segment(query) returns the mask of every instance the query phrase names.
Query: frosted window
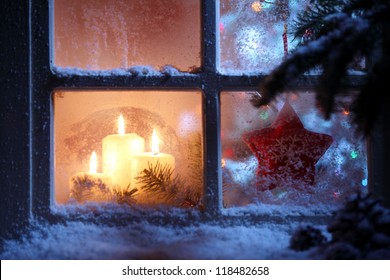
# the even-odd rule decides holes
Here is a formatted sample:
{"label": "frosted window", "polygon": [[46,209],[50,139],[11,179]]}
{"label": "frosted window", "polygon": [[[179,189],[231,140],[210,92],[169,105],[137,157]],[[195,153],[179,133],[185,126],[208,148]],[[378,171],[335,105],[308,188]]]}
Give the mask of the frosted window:
{"label": "frosted window", "polygon": [[[252,72],[261,73],[265,73],[270,71],[282,61],[286,51],[288,51],[295,46],[292,36],[288,34],[289,28],[298,13],[304,10],[309,1],[307,0],[274,0],[264,1],[244,0],[240,1],[234,0],[220,0],[220,19],[219,23],[220,39],[220,72],[230,74],[236,74]],[[286,42],[284,42],[284,36],[286,36]]]}
{"label": "frosted window", "polygon": [[[110,202],[131,204],[151,204],[162,203],[175,206],[191,207],[199,203],[203,186],[203,167],[201,92],[157,91],[61,91],[53,93],[54,109],[54,195],[58,204],[93,202]],[[151,180],[153,176],[157,176],[157,180]],[[154,191],[144,186],[154,187]],[[144,170],[153,172],[146,174]],[[94,169],[90,171],[91,164]]]}
{"label": "frosted window", "polygon": [[[221,96],[223,200],[226,207],[253,205],[263,206],[266,211],[273,209],[286,210],[289,215],[293,208],[282,208],[287,205],[306,208],[294,208],[317,211],[321,210],[326,211],[341,204],[355,191],[367,192],[367,174],[366,151],[364,142],[355,135],[355,131],[350,119],[348,108],[349,101],[347,97],[338,103],[337,113],[328,121],[324,120],[316,108],[314,94],[306,92],[301,92],[288,95],[288,103],[284,97],[268,106],[257,109],[250,104],[250,98],[253,93],[245,92],[223,92]],[[314,170],[306,163],[313,154]],[[329,143],[329,137],[333,138],[333,142]]]}
{"label": "frosted window", "polygon": [[94,70],[101,70],[119,68],[127,68],[138,65],[147,65],[159,69],[166,65],[171,65],[182,71],[191,71],[201,66],[200,0],[162,0],[158,1],[152,0],[117,0],[113,1],[103,0],[54,0],[54,62],[56,67],[67,67]]}

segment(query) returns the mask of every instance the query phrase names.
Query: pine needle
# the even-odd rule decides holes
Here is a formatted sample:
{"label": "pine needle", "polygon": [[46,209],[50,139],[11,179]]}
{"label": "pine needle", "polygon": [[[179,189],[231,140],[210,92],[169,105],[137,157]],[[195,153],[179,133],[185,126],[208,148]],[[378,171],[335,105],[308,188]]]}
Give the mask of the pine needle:
{"label": "pine needle", "polygon": [[135,179],[142,185],[141,188],[147,192],[158,192],[165,191],[171,180],[172,175],[174,170],[167,164],[163,166],[158,160],[155,166],[148,162],[148,168],[145,168],[141,173],[139,177],[138,175]]}

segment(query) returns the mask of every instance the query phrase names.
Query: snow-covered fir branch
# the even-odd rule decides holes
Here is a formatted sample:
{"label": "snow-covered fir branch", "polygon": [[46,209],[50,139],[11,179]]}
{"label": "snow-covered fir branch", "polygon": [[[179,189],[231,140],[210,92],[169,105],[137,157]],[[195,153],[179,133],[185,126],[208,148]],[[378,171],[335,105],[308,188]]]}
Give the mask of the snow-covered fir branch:
{"label": "snow-covered fir branch", "polygon": [[291,88],[298,78],[312,70],[319,68],[319,82],[315,90],[318,104],[323,110],[327,119],[332,114],[336,96],[344,90],[349,73],[350,66],[357,61],[364,61],[366,78],[358,91],[358,95],[354,99],[351,110],[352,116],[360,131],[367,133],[373,125],[378,111],[378,107],[388,98],[379,95],[377,89],[387,86],[387,77],[382,73],[388,73],[390,66],[390,25],[388,21],[390,14],[390,5],[388,1],[382,0],[359,0],[349,1],[327,0],[313,0],[307,10],[299,15],[293,29],[295,38],[300,40],[300,43],[295,51],[291,54],[263,80],[259,87],[260,96],[256,96],[251,100],[255,107],[266,105],[278,95]]}

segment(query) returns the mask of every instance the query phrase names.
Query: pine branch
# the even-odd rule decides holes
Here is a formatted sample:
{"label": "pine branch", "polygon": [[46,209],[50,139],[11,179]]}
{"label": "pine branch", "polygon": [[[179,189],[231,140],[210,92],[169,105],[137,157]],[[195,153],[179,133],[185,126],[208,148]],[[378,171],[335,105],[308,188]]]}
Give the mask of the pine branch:
{"label": "pine branch", "polygon": [[181,206],[187,208],[197,208],[200,210],[204,210],[204,207],[201,200],[202,198],[199,192],[196,193],[196,196],[194,196],[191,194],[190,194],[184,198],[184,199],[180,205]]}
{"label": "pine branch", "polygon": [[72,179],[72,187],[70,191],[70,199],[73,199],[79,203],[82,203],[87,201],[108,202],[115,202],[121,204],[126,204],[130,205],[135,203],[134,194],[139,190],[135,189],[131,189],[130,185],[124,190],[117,185],[111,187],[107,185],[100,179],[94,179],[89,176],[85,174],[84,176],[78,176]]}
{"label": "pine branch", "polygon": [[[269,104],[278,95],[288,90],[293,89],[295,81],[313,69],[321,68],[319,85],[315,89],[318,105],[323,109],[326,117],[333,113],[333,108],[337,95],[341,93],[345,87],[350,66],[363,56],[370,59],[367,69],[367,79],[363,81],[363,85],[358,91],[358,96],[354,101],[351,111],[354,121],[357,125],[358,131],[368,133],[373,125],[379,110],[377,106],[390,101],[386,95],[379,96],[376,90],[382,87],[387,87],[387,77],[384,73],[388,73],[390,57],[390,25],[388,21],[390,17],[390,2],[386,0],[312,0],[308,9],[299,16],[293,27],[294,37],[300,41],[296,50],[290,55],[263,80],[259,87],[259,94],[251,99],[252,104],[257,107]],[[374,101],[376,97],[383,100],[378,102]]]}
{"label": "pine branch", "polygon": [[70,199],[73,199],[80,203],[87,201],[99,201],[104,200],[104,197],[107,196],[110,191],[109,186],[105,185],[105,183],[100,179],[95,180],[86,174],[82,175],[84,176],[79,176],[72,178],[72,187],[70,191]]}
{"label": "pine branch", "polygon": [[191,185],[193,185],[195,189],[196,188],[200,188],[203,184],[203,161],[202,142],[202,138],[200,134],[201,133],[197,133],[192,135],[189,141],[188,148],[187,157],[188,167],[191,172],[189,176],[190,178]]}
{"label": "pine branch", "polygon": [[143,170],[139,176],[135,178],[142,185],[142,189],[148,192],[164,192],[171,181],[171,176],[172,178],[173,170],[166,164],[164,167],[158,160],[156,164],[157,165],[153,166],[148,162],[148,168]]}
{"label": "pine branch", "polygon": [[128,185],[124,191],[119,185],[116,185],[112,187],[112,196],[111,200],[115,201],[119,204],[124,204],[131,205],[135,203],[136,201],[134,197],[134,196],[138,191],[138,189],[137,188],[131,189],[130,185]]}
{"label": "pine branch", "polygon": [[187,155],[186,160],[190,173],[186,176],[186,180],[183,180],[179,175],[173,176],[174,171],[167,165],[163,166],[159,161],[155,166],[148,164],[148,168],[144,169],[136,179],[137,183],[141,185],[141,189],[152,194],[170,205],[181,207],[197,207],[202,208],[201,203],[202,198],[203,174],[203,164],[202,141],[200,133],[196,133],[191,136],[187,146]]}
{"label": "pine branch", "polygon": [[[200,133],[194,133],[190,138],[188,146],[188,157],[187,155],[188,168],[190,171],[189,175],[189,179],[186,184],[183,182],[181,183],[182,187],[181,191],[179,195],[179,206],[186,207],[192,207],[190,208],[198,207],[199,209],[203,209],[202,203],[203,189],[203,157],[202,142],[202,138]],[[179,177],[177,181],[182,181]]]}
{"label": "pine branch", "polygon": [[290,33],[294,34],[294,40],[298,39],[299,41],[298,47],[299,46],[315,38],[318,38],[321,34],[325,34],[329,27],[326,27],[326,23],[324,19],[328,15],[340,11],[340,1],[325,0],[327,1],[321,1],[321,5],[317,2],[318,3],[311,1],[311,2],[304,12],[298,15],[297,19],[293,21]]}
{"label": "pine branch", "polygon": [[194,188],[184,182],[184,181],[180,176],[176,176],[166,190],[166,191],[160,194],[165,198],[165,201],[173,205],[180,207],[190,208],[199,207],[201,208],[201,200],[202,196],[201,192],[198,188]]}
{"label": "pine branch", "polygon": [[135,178],[141,184],[141,188],[147,192],[151,193],[155,196],[161,198],[166,203],[182,207],[194,207],[199,206],[200,208],[202,195],[199,186],[198,188],[194,188],[188,185],[178,176],[172,178],[173,171],[168,165],[163,166],[158,162],[156,166],[148,165],[148,168],[143,170],[139,176]]}
{"label": "pine branch", "polygon": [[75,199],[76,201],[81,202],[83,201],[83,190],[84,190],[83,186],[85,186],[87,179],[88,178],[84,178],[76,177],[74,179],[73,177],[71,183],[72,187],[70,191],[70,197],[71,199]]}

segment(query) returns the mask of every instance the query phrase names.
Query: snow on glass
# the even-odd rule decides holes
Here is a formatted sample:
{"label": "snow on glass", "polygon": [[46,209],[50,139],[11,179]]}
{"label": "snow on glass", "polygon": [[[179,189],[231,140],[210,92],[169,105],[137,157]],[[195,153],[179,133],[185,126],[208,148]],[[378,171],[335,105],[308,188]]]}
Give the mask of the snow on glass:
{"label": "snow on glass", "polygon": [[[228,208],[230,212],[235,212],[243,207],[248,211],[259,211],[260,207],[264,213],[284,213],[287,209],[290,214],[311,211],[329,212],[336,208],[357,191],[367,194],[367,166],[366,151],[364,141],[356,136],[354,127],[351,123],[348,106],[349,102],[348,96],[338,101],[338,112],[333,115],[330,120],[325,120],[316,107],[314,94],[307,92],[298,92],[290,93],[279,100],[259,109],[254,109],[250,102],[253,92],[222,92],[221,97],[221,119],[223,198],[224,206]],[[287,99],[289,103],[298,116],[305,129],[328,136],[322,137],[332,137],[333,141],[315,165],[314,184],[310,184],[292,179],[271,188],[265,188],[268,182],[257,174],[258,166],[263,166],[245,141],[244,135],[253,131],[259,131],[272,125],[277,118]],[[287,146],[283,145],[276,151],[282,153],[283,157],[288,158],[291,147],[294,143],[290,141]],[[293,153],[300,155],[306,153],[304,145],[300,146],[295,145]],[[275,174],[282,178],[286,178],[285,174]],[[297,160],[298,165],[303,163]],[[308,147],[313,149],[318,147]]]}
{"label": "snow on glass", "polygon": [[200,57],[201,47],[200,0],[162,0],[158,1],[150,0],[118,0],[114,1],[100,0],[54,0],[54,66],[60,69],[71,68],[90,70],[126,69],[139,65],[146,65],[154,69],[159,70],[169,64],[181,71],[192,71],[202,66]]}
{"label": "snow on glass", "polygon": [[[111,202],[130,205],[139,204],[167,204],[175,206],[194,206],[202,196],[203,184],[203,166],[201,93],[197,91],[112,91],[94,90],[82,91],[58,90],[53,95],[54,109],[54,196],[57,204],[93,202]],[[136,178],[143,177],[153,180],[144,182]],[[144,170],[154,171],[147,178]],[[160,191],[153,191],[152,187],[161,187]],[[147,184],[150,188],[144,189]],[[162,175],[156,179],[153,177]]]}
{"label": "snow on glass", "polygon": [[289,28],[300,12],[304,11],[306,6],[310,2],[307,0],[273,0],[265,1],[245,0],[241,1],[231,0],[220,0],[219,38],[220,66],[219,72],[228,74],[257,73],[264,73],[268,72],[278,65],[283,59],[287,52],[294,48],[297,42],[292,40],[293,39],[289,32]]}

